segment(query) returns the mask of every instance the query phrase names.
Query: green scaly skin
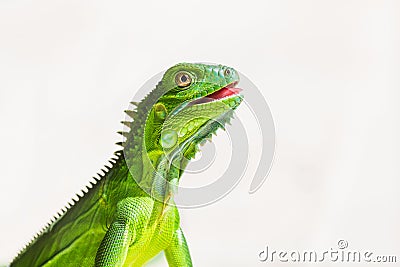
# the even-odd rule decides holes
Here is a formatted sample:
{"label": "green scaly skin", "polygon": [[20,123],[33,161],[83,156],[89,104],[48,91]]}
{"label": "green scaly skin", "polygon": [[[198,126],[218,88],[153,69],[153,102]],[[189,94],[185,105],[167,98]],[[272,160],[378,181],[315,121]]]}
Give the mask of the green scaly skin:
{"label": "green scaly skin", "polygon": [[120,133],[127,138],[120,144],[123,148],[115,153],[116,158],[111,159],[111,168],[106,166],[103,175],[89,186],[88,192],[76,202],[65,209],[27,245],[11,263],[12,267],[25,266],[141,266],[163,250],[170,266],[192,266],[189,250],[180,225],[179,214],[173,200],[180,178],[189,160],[194,157],[200,143],[210,139],[212,133],[229,121],[235,108],[242,102],[242,96],[238,93],[208,102],[201,98],[227,87],[231,87],[239,82],[239,75],[234,69],[220,65],[215,65],[180,63],[167,70],[154,90],[147,95],[141,102],[136,103],[138,109],[125,111],[133,120],[129,122],[122,122],[131,130]]}

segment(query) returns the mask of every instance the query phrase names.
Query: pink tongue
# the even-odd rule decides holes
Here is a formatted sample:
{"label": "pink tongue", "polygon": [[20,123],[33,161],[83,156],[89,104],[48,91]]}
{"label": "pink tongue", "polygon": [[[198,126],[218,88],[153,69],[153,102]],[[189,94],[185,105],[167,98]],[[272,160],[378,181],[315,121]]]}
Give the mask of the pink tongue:
{"label": "pink tongue", "polygon": [[215,99],[217,100],[231,95],[238,94],[238,93],[243,90],[239,88],[229,88],[225,87],[205,97]]}

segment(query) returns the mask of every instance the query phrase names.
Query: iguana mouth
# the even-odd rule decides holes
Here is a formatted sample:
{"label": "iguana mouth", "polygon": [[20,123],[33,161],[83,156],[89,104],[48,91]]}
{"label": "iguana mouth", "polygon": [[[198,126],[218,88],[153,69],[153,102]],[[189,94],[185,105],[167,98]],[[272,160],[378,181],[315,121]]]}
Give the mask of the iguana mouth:
{"label": "iguana mouth", "polygon": [[238,84],[238,81],[234,81],[236,82],[231,83],[224,87],[210,94],[195,100],[190,103],[192,105],[201,104],[211,102],[217,100],[221,100],[221,99],[230,97],[230,96],[239,94],[242,90],[242,89],[234,87]]}

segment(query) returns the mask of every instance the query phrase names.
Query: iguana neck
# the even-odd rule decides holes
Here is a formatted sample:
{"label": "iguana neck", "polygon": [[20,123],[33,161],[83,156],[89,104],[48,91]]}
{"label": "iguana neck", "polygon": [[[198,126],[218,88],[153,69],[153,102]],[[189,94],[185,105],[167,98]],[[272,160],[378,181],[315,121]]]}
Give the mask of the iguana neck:
{"label": "iguana neck", "polygon": [[149,193],[154,182],[154,171],[157,167],[162,151],[158,151],[147,144],[153,141],[154,137],[153,135],[161,131],[162,123],[154,121],[153,110],[155,104],[165,92],[161,82],[159,82],[155,88],[140,102],[136,104],[136,110],[127,110],[126,113],[134,120],[130,122],[123,122],[131,129],[127,132],[120,133],[127,138],[123,145],[124,159],[132,177],[139,186]]}

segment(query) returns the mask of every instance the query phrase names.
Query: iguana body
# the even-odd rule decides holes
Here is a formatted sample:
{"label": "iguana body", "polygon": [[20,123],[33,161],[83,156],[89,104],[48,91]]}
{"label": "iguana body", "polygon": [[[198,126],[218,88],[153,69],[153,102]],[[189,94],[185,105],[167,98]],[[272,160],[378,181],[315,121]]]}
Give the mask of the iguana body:
{"label": "iguana body", "polygon": [[232,116],[232,111],[240,104],[242,97],[234,87],[239,81],[238,73],[234,69],[219,65],[213,65],[180,63],[167,70],[156,88],[137,105],[137,110],[125,111],[134,120],[123,123],[128,126],[129,131],[120,133],[126,137],[125,142],[121,143],[122,149],[115,153],[116,157],[110,161],[112,167],[105,170],[105,174],[75,203],[65,210],[34,239],[12,262],[12,266],[140,266],[163,250],[170,266],[192,266],[190,254],[180,225],[179,214],[174,202],[173,197],[184,169],[197,150],[198,144],[207,139]]}

